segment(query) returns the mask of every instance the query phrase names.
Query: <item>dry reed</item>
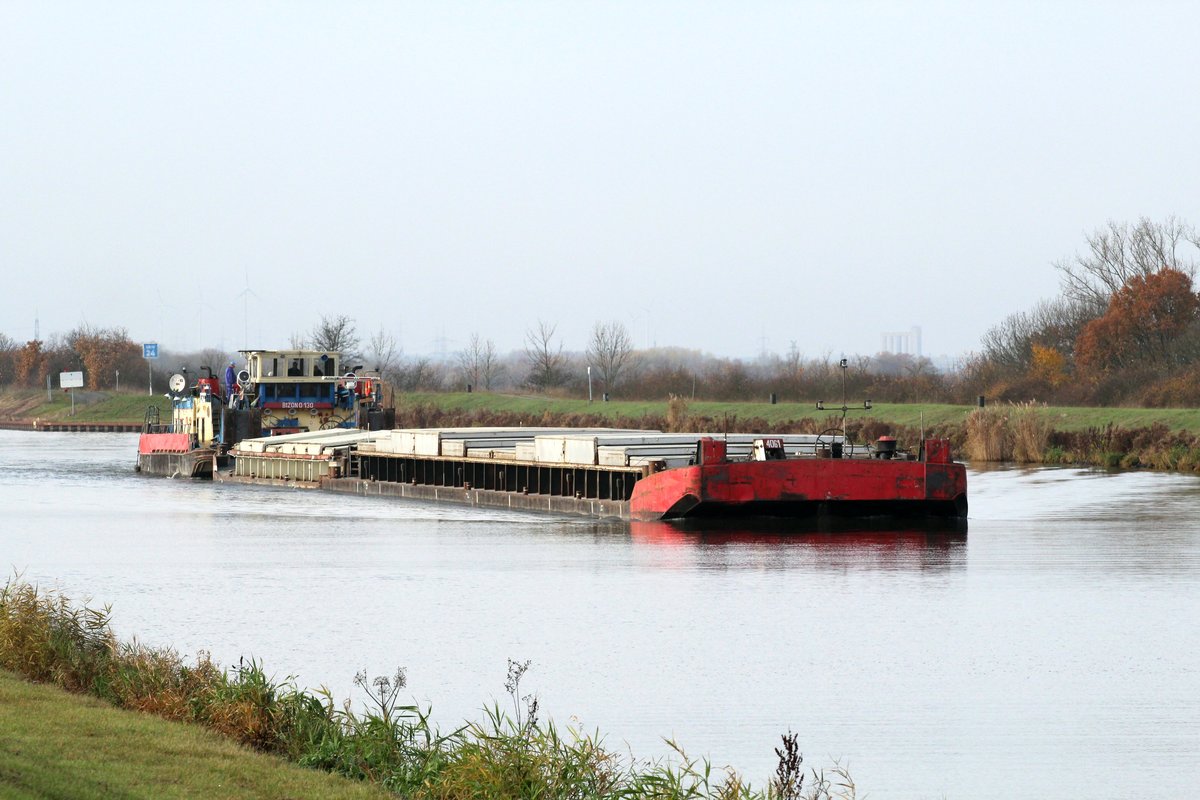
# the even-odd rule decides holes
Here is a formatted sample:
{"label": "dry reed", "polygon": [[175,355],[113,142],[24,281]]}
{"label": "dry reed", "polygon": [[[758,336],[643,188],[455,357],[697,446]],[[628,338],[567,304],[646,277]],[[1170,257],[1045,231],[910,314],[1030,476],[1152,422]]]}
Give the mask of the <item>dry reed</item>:
{"label": "dry reed", "polygon": [[1001,461],[1010,460],[1012,453],[1012,439],[1008,423],[1008,410],[1002,407],[988,407],[974,409],[966,419],[966,438],[965,449],[970,461]]}
{"label": "dry reed", "polygon": [[1013,404],[1009,417],[1012,446],[1012,459],[1020,463],[1043,463],[1050,436],[1050,425],[1043,411],[1044,406],[1032,402]]}

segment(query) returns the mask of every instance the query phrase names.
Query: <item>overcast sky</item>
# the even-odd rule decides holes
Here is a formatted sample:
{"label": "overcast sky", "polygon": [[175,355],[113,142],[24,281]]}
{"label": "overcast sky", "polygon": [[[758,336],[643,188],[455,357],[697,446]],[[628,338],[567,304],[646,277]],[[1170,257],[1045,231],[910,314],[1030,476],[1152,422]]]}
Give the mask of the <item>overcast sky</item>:
{"label": "overcast sky", "polygon": [[0,2],[0,331],[22,341],[32,336],[36,310],[43,336],[86,324],[126,327],[133,339],[178,348],[220,345],[282,347],[325,315],[350,314],[363,334],[386,327],[410,354],[460,349],[474,330],[508,351],[539,318],[556,325],[566,348],[582,350],[595,320],[622,320],[641,346],[651,342],[744,357],[797,344],[804,354],[877,351],[881,332],[923,327],[925,354],[968,352],[999,319],[1058,292],[1052,262],[1081,248],[1084,234],[1107,221],[1173,215],[1200,224],[1200,3],[351,3]]}

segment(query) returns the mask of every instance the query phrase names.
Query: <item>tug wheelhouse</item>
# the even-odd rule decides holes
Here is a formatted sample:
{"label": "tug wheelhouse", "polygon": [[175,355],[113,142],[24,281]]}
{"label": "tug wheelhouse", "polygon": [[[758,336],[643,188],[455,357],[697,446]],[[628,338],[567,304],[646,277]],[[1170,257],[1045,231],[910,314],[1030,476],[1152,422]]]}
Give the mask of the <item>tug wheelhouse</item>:
{"label": "tug wheelhouse", "polygon": [[262,351],[240,351],[246,360],[246,367],[239,375],[239,388],[244,397],[234,403],[244,403],[260,410],[263,430],[266,435],[343,428],[366,427],[367,420],[361,414],[380,408],[380,381],[360,374],[362,366],[345,364],[340,353],[315,350]]}

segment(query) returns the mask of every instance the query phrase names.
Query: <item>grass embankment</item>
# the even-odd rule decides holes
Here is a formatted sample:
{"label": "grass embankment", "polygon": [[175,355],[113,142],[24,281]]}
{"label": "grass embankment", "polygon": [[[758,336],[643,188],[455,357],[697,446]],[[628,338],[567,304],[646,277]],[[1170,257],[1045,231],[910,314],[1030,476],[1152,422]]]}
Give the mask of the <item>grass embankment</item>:
{"label": "grass embankment", "polygon": [[[496,417],[519,417],[527,424],[542,419],[588,418],[614,425],[668,418],[669,401],[596,401],[511,394],[426,392],[397,394],[396,403],[402,417],[433,416],[462,420]],[[1200,431],[1200,409],[1045,407],[1043,411],[1055,431],[1071,432],[1111,426],[1130,429],[1161,425],[1172,431]],[[771,426],[792,426],[806,420],[820,425],[837,415],[815,410],[815,403],[720,402],[699,400],[685,402],[690,420],[742,425],[755,421]],[[139,392],[80,392],[76,398],[74,420],[101,422],[141,422],[148,405],[156,405],[166,417],[171,409],[167,397]],[[974,406],[929,403],[883,404],[851,416],[858,421],[870,420],[902,428],[963,426]],[[48,403],[44,390],[10,390],[0,394],[0,418],[35,419],[67,419],[72,412],[68,394],[56,391]]]}
{"label": "grass embankment", "polygon": [[[922,434],[949,438],[955,451],[974,461],[1008,461],[1200,472],[1200,435],[1200,409],[1050,407],[1033,404],[1001,404],[980,408],[945,404],[881,404],[849,416],[848,433],[859,441],[872,441],[882,434],[894,435],[910,447]],[[839,415],[816,411],[813,404],[726,403],[673,401],[660,403],[627,401],[589,404],[585,401],[535,397],[461,393],[457,394],[408,394],[398,400],[397,424],[402,427],[465,425],[542,425],[644,427],[665,430],[690,430],[743,432],[813,433],[839,425]]]}
{"label": "grass embankment", "polygon": [[[865,441],[886,433],[914,443],[921,433],[949,438],[954,448],[974,461],[1010,461],[1200,471],[1200,426],[1200,409],[1102,408],[1023,405],[993,405],[981,412],[971,405],[929,404],[878,404],[871,410],[850,415],[850,434]],[[409,393],[396,396],[398,427],[480,426],[602,426],[697,431],[766,433],[818,432],[841,424],[837,414],[815,410],[815,403],[786,403],[687,401],[618,401],[589,403],[585,400],[473,392],[469,393]],[[0,394],[0,419],[140,423],[149,404],[157,405],[164,418],[170,414],[167,398],[134,393],[91,392],[77,397],[74,417],[70,417],[70,398],[58,392],[49,403],[44,392],[25,390]]]}
{"label": "grass embankment", "polygon": [[[66,598],[14,579],[0,589],[0,669],[101,699],[89,702],[18,684],[0,672],[0,780],[18,796],[40,797],[285,796],[370,796],[363,786],[312,773],[311,783],[284,760],[370,784],[414,800],[524,800],[532,798],[783,800],[853,798],[856,789],[844,769],[805,773],[794,733],[783,736],[776,777],[762,789],[754,789],[732,771],[712,770],[708,761],[688,758],[679,748],[675,762],[632,760],[607,749],[600,737],[538,719],[537,697],[521,693],[521,679],[529,665],[510,662],[507,683],[511,713],[494,704],[482,719],[445,734],[433,726],[424,710],[397,702],[405,683],[403,670],[368,681],[364,672],[354,680],[369,700],[364,712],[335,704],[327,692],[311,693],[268,677],[258,662],[221,671],[203,654],[189,665],[175,651],[116,641],[109,624],[109,610],[75,606]],[[101,701],[191,725],[177,725],[115,710]],[[231,741],[280,758],[272,759],[233,747]]]}
{"label": "grass embankment", "polygon": [[0,796],[7,798],[185,798],[208,797],[305,798],[381,798],[389,796],[382,789],[292,765],[276,757],[257,753],[202,727],[174,724],[159,718],[120,709],[95,698],[71,694],[52,686],[31,684],[10,672],[0,671]]}
{"label": "grass embankment", "polygon": [[[410,393],[397,395],[397,406],[402,412],[425,408],[468,418],[512,413],[532,420],[544,417],[593,417],[614,422],[650,418],[666,419],[668,412],[668,401],[612,401],[606,402],[473,392],[469,393]],[[1200,409],[1106,408],[1045,406],[1042,410],[1054,430],[1068,432],[1111,426],[1132,429],[1160,424],[1173,431],[1200,431]],[[699,400],[686,402],[688,416],[696,419],[741,421],[760,420],[771,425],[790,425],[806,419],[821,423],[837,415],[815,410],[815,403],[716,402]],[[855,412],[850,418],[858,421],[871,420],[899,427],[917,429],[923,424],[928,428],[951,425],[963,426],[975,406],[928,403],[876,403],[870,412]]]}
{"label": "grass embankment", "polygon": [[89,392],[77,390],[73,416],[71,396],[61,391],[51,393],[49,402],[45,390],[10,390],[0,394],[0,419],[26,421],[39,420],[65,422],[69,421],[138,424],[144,420],[147,406],[156,405],[165,419],[170,417],[170,401],[162,395],[149,396],[146,392]]}
{"label": "grass embankment", "polygon": [[[519,395],[472,393],[416,393],[398,394],[396,400],[398,414],[423,408],[464,418],[512,415],[535,421],[541,418],[588,418],[622,425],[641,420],[666,420],[669,412],[669,401],[631,401],[617,400],[606,402]],[[687,400],[686,405],[687,416],[692,420],[723,423],[727,416],[731,424],[755,421],[777,426],[794,424],[803,420],[823,421],[833,416],[830,412],[817,411],[814,403],[783,403],[695,401]],[[962,423],[971,407],[940,404],[898,404],[878,407],[869,416],[903,426],[919,426],[923,417],[926,424]]]}

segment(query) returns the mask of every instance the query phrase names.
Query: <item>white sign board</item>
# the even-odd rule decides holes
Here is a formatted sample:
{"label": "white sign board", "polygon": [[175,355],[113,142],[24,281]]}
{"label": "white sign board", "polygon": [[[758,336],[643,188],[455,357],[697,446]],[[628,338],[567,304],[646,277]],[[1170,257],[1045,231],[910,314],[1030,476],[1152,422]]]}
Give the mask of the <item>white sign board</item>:
{"label": "white sign board", "polygon": [[60,386],[62,389],[77,388],[81,388],[84,386],[83,371],[76,371],[72,372],[60,372]]}

